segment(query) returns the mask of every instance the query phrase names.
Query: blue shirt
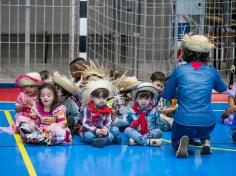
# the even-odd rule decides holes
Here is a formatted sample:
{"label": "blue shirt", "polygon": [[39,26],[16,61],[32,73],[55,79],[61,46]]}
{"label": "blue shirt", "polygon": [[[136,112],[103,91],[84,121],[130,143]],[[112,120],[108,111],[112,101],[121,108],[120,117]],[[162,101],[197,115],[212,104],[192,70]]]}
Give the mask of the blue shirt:
{"label": "blue shirt", "polygon": [[199,69],[194,69],[191,64],[192,63],[188,63],[183,65],[178,66],[173,72],[164,89],[163,98],[169,100],[175,97],[176,93],[176,89],[178,88],[177,97],[178,95],[178,108],[174,117],[175,122],[182,125],[191,126],[209,126],[214,124],[216,120],[214,115],[212,111],[211,102],[212,88],[219,92],[223,92],[226,91],[227,87],[226,85],[215,68],[204,63]]}

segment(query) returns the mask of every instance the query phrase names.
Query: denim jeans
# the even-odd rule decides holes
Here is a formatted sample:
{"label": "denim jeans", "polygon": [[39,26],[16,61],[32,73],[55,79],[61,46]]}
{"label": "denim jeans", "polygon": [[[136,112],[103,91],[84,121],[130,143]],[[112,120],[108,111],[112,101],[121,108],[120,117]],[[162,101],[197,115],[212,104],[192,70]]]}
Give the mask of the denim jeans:
{"label": "denim jeans", "polygon": [[[107,142],[106,141],[107,146],[109,144],[111,144],[115,137],[119,135],[119,129],[116,127],[112,127],[109,131],[107,136],[103,137],[105,138]],[[94,133],[89,131],[88,131],[84,133],[81,138],[82,141],[87,143],[91,143],[91,140],[97,138],[101,138]]]}
{"label": "denim jeans", "polygon": [[159,129],[154,129],[148,132],[147,134],[143,135],[136,130],[132,128],[128,127],[129,128],[126,128],[124,132],[127,137],[130,138],[131,138],[137,142],[138,144],[146,146],[149,145],[149,139],[152,138],[152,139],[156,138],[160,138],[161,136],[161,130]]}
{"label": "denim jeans", "polygon": [[210,126],[189,126],[181,125],[175,122],[174,122],[172,126],[171,141],[172,139],[172,147],[176,150],[178,149],[180,138],[185,135],[189,137],[190,139],[191,140],[195,138],[199,138],[201,141],[206,139],[210,140],[210,134],[213,130],[215,126],[215,124],[214,124]]}

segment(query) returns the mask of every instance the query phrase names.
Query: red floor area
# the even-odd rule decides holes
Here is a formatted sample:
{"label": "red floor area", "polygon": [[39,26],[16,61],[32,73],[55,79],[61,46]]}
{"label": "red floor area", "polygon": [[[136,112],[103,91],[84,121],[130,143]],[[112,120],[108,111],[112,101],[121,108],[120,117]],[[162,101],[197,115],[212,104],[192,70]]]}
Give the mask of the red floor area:
{"label": "red floor area", "polygon": [[[15,101],[17,96],[21,90],[20,88],[8,88],[6,89],[0,89],[0,101]],[[213,93],[212,96],[212,101],[215,102],[227,102],[227,96],[225,94]]]}

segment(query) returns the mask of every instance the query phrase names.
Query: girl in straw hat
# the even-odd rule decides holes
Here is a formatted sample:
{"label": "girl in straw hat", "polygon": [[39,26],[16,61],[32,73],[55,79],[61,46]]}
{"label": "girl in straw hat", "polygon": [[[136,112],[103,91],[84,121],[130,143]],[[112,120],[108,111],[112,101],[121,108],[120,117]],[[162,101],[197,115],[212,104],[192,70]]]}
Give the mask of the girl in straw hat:
{"label": "girl in straw hat", "polygon": [[14,121],[15,121],[14,125],[10,127],[2,127],[1,130],[7,132],[11,133],[18,132],[19,125],[24,119],[25,121],[25,117],[29,115],[30,111],[31,108],[34,101],[37,101],[38,97],[37,98],[38,92],[38,86],[44,83],[41,79],[40,74],[36,72],[30,72],[32,73],[23,74],[19,75],[16,79],[15,84],[16,82],[16,86],[21,87],[23,91],[18,94],[20,95],[17,96],[15,108],[16,113]]}
{"label": "girl in straw hat", "polygon": [[127,77],[118,84],[120,95],[116,96],[112,104],[112,108],[113,112],[112,117],[113,115],[113,120],[112,124],[115,126],[120,127],[125,127],[129,125],[129,124],[126,118],[123,117],[128,113],[130,109],[133,106],[134,102],[131,93],[141,82],[142,81],[138,81],[138,79],[134,76],[130,77]]}
{"label": "girl in straw hat", "polygon": [[84,109],[84,114],[82,122],[81,135],[82,141],[91,144],[96,147],[102,147],[109,144],[121,144],[121,139],[119,136],[119,128],[111,126],[111,117],[112,109],[107,106],[107,99],[112,93],[114,89],[110,81],[102,79],[99,80],[88,82],[85,88],[83,95],[84,104],[87,105]]}
{"label": "girl in straw hat", "polygon": [[146,146],[148,145],[153,146],[160,146],[161,144],[161,131],[159,128],[161,127],[162,123],[160,119],[159,112],[156,108],[152,106],[152,100],[158,96],[158,92],[156,88],[150,83],[141,83],[132,93],[133,96],[135,100],[135,104],[134,105],[130,110],[126,117],[130,125],[130,126],[126,128],[124,132],[125,134],[129,139],[129,145],[134,145],[138,144]]}
{"label": "girl in straw hat", "polygon": [[227,87],[214,67],[207,65],[210,51],[214,46],[210,38],[208,38],[202,35],[195,35],[189,34],[184,36],[182,40],[183,58],[187,63],[179,66],[174,70],[164,89],[163,98],[170,100],[176,96],[176,89],[178,89],[177,98],[178,96],[178,108],[174,117],[174,122],[172,126],[172,133],[171,138],[173,147],[176,151],[176,157],[184,158],[188,156],[188,152],[187,148],[189,144],[189,139],[199,138],[202,142],[201,154],[211,154],[210,139],[210,134],[214,129],[216,120],[211,108],[211,98],[212,88],[219,92],[224,92]]}
{"label": "girl in straw hat", "polygon": [[71,134],[69,129],[67,126],[65,107],[66,106],[58,104],[58,98],[57,91],[54,85],[49,83],[45,83],[39,87],[39,91],[38,98],[39,96],[39,101],[33,103],[30,113],[28,117],[31,121],[26,121],[21,124],[20,129],[20,134],[23,140],[27,143],[44,144],[49,145],[66,144],[71,143]]}
{"label": "girl in straw hat", "polygon": [[79,87],[75,86],[71,81],[64,76],[60,75],[58,72],[54,72],[52,78],[53,81],[56,87],[58,92],[59,102],[60,103],[64,104],[66,108],[66,115],[68,126],[72,134],[74,134],[75,130],[76,129],[80,127],[81,123],[82,114],[80,113],[78,105],[73,101],[71,97],[79,90]]}

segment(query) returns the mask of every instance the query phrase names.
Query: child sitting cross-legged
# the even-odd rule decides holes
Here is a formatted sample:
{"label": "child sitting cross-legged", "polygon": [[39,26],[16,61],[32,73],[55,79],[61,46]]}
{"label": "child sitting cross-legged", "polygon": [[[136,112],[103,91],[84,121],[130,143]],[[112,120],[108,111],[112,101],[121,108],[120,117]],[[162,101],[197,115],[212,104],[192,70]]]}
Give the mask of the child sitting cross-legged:
{"label": "child sitting cross-legged", "polygon": [[160,128],[162,124],[160,117],[159,112],[157,108],[153,107],[151,101],[152,103],[153,98],[156,98],[158,94],[157,89],[150,83],[141,83],[137,88],[137,89],[132,92],[132,95],[136,101],[133,107],[131,108],[126,117],[130,124],[130,126],[126,128],[124,132],[125,134],[129,139],[129,145],[134,145],[138,144],[146,146],[150,145],[151,146],[160,146],[162,142],[160,138],[161,136],[161,132]]}
{"label": "child sitting cross-legged", "polygon": [[96,147],[102,147],[106,145],[113,144],[121,144],[121,139],[119,135],[119,130],[117,127],[111,126],[111,117],[112,109],[107,106],[107,100],[108,96],[112,94],[113,86],[110,81],[104,79],[99,79],[95,81],[89,81],[86,85],[85,89],[83,93],[83,104],[88,104],[84,109],[84,115],[82,121],[82,127],[80,133],[82,141],[90,144]]}

